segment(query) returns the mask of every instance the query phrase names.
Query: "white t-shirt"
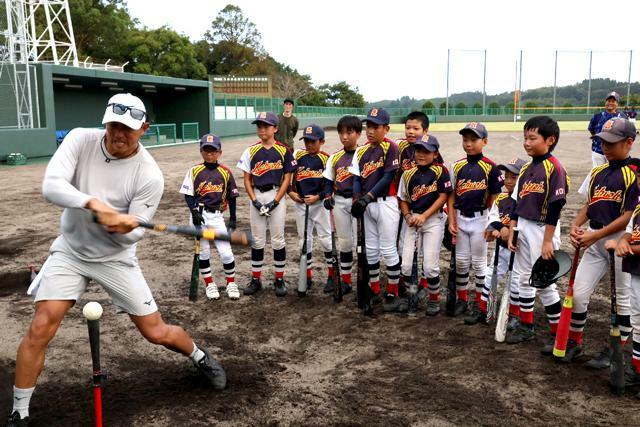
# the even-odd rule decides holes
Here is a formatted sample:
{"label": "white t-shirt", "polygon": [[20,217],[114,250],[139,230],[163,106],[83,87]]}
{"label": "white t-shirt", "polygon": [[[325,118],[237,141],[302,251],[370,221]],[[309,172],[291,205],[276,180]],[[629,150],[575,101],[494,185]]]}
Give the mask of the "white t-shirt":
{"label": "white t-shirt", "polygon": [[61,235],[53,243],[50,250],[68,252],[85,261],[100,262],[127,259],[135,256],[136,244],[142,237],[145,231],[140,227],[127,234],[110,233],[101,225],[94,222],[90,211],[83,208],[90,199],[95,197],[120,213],[133,215],[143,221],[151,221],[163,194],[164,184],[162,173],[155,161],[141,144],[137,153],[131,157],[124,159],[114,159],[106,150],[104,143],[105,130],[95,129],[76,128],[68,134],[48,164],[43,181],[43,194],[46,200],[64,208],[61,220]]}

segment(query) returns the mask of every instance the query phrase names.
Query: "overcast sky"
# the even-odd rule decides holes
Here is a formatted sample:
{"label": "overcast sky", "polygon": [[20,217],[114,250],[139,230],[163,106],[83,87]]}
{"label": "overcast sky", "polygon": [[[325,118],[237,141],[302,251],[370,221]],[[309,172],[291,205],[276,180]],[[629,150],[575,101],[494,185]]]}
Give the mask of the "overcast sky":
{"label": "overcast sky", "polygon": [[[586,0],[407,1],[403,0],[383,1],[334,0],[310,1],[181,0],[177,2],[162,0],[128,0],[129,13],[151,29],[165,24],[195,41],[201,38],[219,11],[228,3],[238,5],[262,34],[264,47],[275,59],[311,76],[314,84],[331,83],[343,80],[358,87],[368,101],[397,98],[406,95],[419,99],[446,95],[447,49],[451,49],[449,93],[471,90],[483,91],[483,50],[487,50],[487,93],[492,94],[513,90],[515,83],[515,66],[520,49],[524,49],[522,89],[553,85],[554,53],[558,48],[558,85],[570,84],[588,78],[589,50],[593,50],[592,77],[608,77],[627,82],[629,70],[629,51],[635,47],[631,76],[632,81],[640,81],[640,34],[636,23],[640,16],[640,0],[609,2]],[[626,26],[625,17],[634,17]]]}

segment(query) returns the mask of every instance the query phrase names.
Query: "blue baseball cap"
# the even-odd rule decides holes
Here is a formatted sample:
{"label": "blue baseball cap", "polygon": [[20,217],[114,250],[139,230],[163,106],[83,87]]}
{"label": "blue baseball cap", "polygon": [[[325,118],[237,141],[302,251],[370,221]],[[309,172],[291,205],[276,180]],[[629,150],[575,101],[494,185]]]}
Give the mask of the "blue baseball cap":
{"label": "blue baseball cap", "polygon": [[383,108],[372,107],[369,111],[366,118],[361,121],[366,122],[371,122],[380,125],[388,125],[390,122],[390,116],[388,112]]}
{"label": "blue baseball cap", "polygon": [[278,116],[271,112],[259,112],[256,117],[256,118],[252,123],[252,124],[256,124],[261,122],[264,123],[274,126],[278,126],[279,125],[279,121]]}
{"label": "blue baseball cap", "polygon": [[299,140],[308,139],[315,141],[321,140],[325,138],[325,133],[323,129],[319,126],[315,124],[312,124],[304,128],[303,135]]}
{"label": "blue baseball cap", "polygon": [[219,137],[213,134],[209,133],[204,135],[203,135],[200,140],[200,148],[209,147],[211,147],[217,150],[221,150],[221,141]]}
{"label": "blue baseball cap", "polygon": [[439,150],[439,142],[435,136],[426,134],[416,141],[414,145],[416,148],[420,147],[425,149],[430,152],[434,152]]}
{"label": "blue baseball cap", "polygon": [[473,132],[474,134],[480,138],[487,138],[488,136],[488,132],[486,128],[482,123],[478,122],[470,122],[463,128],[459,131],[459,134],[462,135],[466,132],[469,131]]}
{"label": "blue baseball cap", "polygon": [[512,159],[505,163],[498,165],[498,169],[501,170],[508,171],[516,175],[519,175],[522,168],[526,163],[526,161],[517,157],[512,158]]}

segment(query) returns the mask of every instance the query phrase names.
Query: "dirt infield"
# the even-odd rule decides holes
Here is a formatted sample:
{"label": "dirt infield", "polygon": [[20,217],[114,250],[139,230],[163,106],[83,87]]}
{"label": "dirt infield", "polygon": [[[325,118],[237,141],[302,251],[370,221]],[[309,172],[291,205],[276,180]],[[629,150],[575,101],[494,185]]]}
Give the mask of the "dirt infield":
{"label": "dirt infield", "polygon": [[[207,302],[202,291],[199,301],[191,304],[187,298],[193,241],[177,236],[148,232],[137,248],[140,263],[166,321],[184,326],[198,342],[219,356],[229,375],[229,389],[219,393],[211,391],[184,357],[144,342],[125,315],[117,315],[105,292],[96,284],[70,312],[49,349],[46,364],[31,403],[32,425],[91,425],[91,363],[86,326],[81,314],[81,305],[90,300],[99,301],[106,310],[102,318],[102,362],[109,375],[104,401],[106,425],[406,425],[611,425],[640,425],[639,401],[634,398],[636,390],[618,398],[611,395],[606,385],[607,373],[587,371],[581,364],[600,348],[608,334],[608,286],[601,286],[592,300],[585,342],[585,356],[571,366],[558,365],[538,352],[547,334],[539,333],[535,340],[515,347],[493,342],[493,330],[483,326],[464,326],[461,318],[423,317],[413,320],[404,316],[380,314],[368,319],[357,314],[351,294],[338,306],[316,286],[305,300],[292,295],[277,300],[270,287],[256,297]],[[45,202],[40,194],[45,163],[25,166],[0,168],[2,188],[0,224],[0,418],[10,413],[16,349],[33,313],[33,304],[25,292],[29,281],[27,264],[41,265],[57,232],[61,209]],[[165,193],[155,218],[156,222],[183,223],[188,219],[182,196],[177,192],[188,167],[200,159],[196,145],[151,150],[165,176]],[[590,168],[590,142],[585,132],[563,132],[556,153],[573,179],[569,202],[562,215],[563,245],[567,249],[567,227],[579,208],[577,189]],[[492,133],[485,154],[498,162],[525,155],[521,146],[522,132]],[[292,206],[287,207],[287,279],[292,288],[297,276],[297,241]],[[235,164],[243,149],[257,138],[250,137],[223,141],[223,162],[230,166],[240,187],[243,181]],[[433,133],[439,137],[447,163],[463,156],[459,136],[453,132]],[[250,250],[235,249],[239,284],[245,284],[250,273]],[[238,214],[239,228],[248,229],[249,205],[242,188]],[[266,251],[264,282],[269,285],[273,274],[270,250]],[[325,277],[321,252],[315,251],[315,277]],[[330,152],[339,146],[336,132],[328,132],[325,150]],[[536,310],[539,331],[547,331],[539,305]],[[214,273],[219,282],[225,280],[215,254]],[[444,249],[440,267],[446,273],[449,255]]]}

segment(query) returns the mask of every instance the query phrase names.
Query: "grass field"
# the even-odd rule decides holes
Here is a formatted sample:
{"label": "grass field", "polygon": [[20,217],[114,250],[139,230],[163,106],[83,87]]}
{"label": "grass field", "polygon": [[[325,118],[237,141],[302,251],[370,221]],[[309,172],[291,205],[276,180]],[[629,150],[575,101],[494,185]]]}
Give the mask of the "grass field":
{"label": "grass field", "polygon": [[[489,132],[496,131],[522,131],[525,122],[519,121],[517,122],[486,122],[485,124]],[[439,132],[456,131],[464,127],[466,123],[450,122],[452,123],[433,123],[429,126],[429,130],[433,132]],[[588,121],[563,121],[558,123],[562,131],[573,131],[582,130],[586,131],[588,125]],[[404,132],[404,124],[391,124],[391,132]]]}

